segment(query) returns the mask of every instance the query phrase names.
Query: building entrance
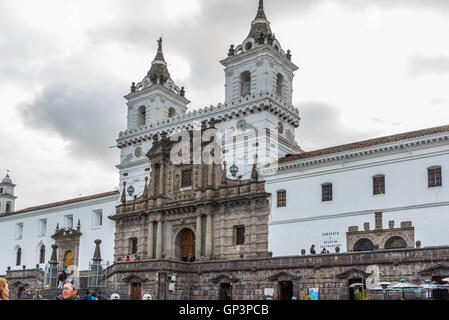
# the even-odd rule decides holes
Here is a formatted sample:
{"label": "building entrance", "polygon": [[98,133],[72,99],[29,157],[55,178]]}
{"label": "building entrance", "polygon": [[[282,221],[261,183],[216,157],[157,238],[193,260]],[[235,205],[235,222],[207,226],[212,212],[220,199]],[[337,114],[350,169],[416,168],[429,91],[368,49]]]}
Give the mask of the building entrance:
{"label": "building entrance", "polygon": [[279,287],[279,300],[291,300],[293,295],[293,285],[292,281],[280,281],[278,285]]}
{"label": "building entrance", "polygon": [[194,261],[195,257],[195,236],[192,230],[188,229],[182,233],[180,241],[180,260],[186,262],[187,262],[189,257],[190,255]]}

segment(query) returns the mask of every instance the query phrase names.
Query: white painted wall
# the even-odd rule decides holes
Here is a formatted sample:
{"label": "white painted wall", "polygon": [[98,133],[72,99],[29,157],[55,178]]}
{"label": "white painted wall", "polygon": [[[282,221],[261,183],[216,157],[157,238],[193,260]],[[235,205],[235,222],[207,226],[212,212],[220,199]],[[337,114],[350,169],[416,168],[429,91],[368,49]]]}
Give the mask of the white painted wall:
{"label": "white painted wall", "polygon": [[[94,240],[99,239],[103,241],[100,246],[103,262],[113,262],[114,246],[115,223],[107,217],[115,214],[115,207],[118,195],[105,197],[47,209],[40,210],[4,217],[0,217],[0,243],[2,243],[2,249],[0,252],[0,273],[5,273],[8,266],[11,266],[12,270],[21,269],[22,265],[26,265],[28,269],[33,268],[39,263],[39,251],[41,242],[46,248],[46,264],[50,258],[52,252],[51,245],[55,243],[51,236],[55,231],[58,222],[61,228],[64,224],[64,217],[67,215],[73,215],[74,225],[75,229],[79,218],[80,219],[82,235],[80,239],[79,264],[80,270],[87,270],[89,263],[93,256],[95,248]],[[102,210],[103,214],[103,223],[102,227],[93,227],[93,212],[96,210]],[[47,218],[47,228],[45,236],[39,236],[39,220]],[[17,223],[23,223],[23,236],[21,240],[16,239],[15,232]],[[16,266],[16,248],[20,246],[22,249],[22,257],[21,266]]]}
{"label": "white painted wall", "polygon": [[[327,239],[322,233],[336,232],[340,235],[333,237],[341,246],[342,251],[346,251],[346,234],[349,226],[357,225],[363,231],[363,222],[370,222],[370,228],[374,229],[374,212],[383,212],[383,226],[388,229],[388,220],[395,220],[397,228],[404,221],[412,221],[415,228],[415,240],[420,240],[423,246],[448,245],[449,241],[448,227],[449,223],[449,189],[446,184],[449,174],[449,145],[447,140],[443,143],[427,145],[408,151],[378,153],[374,155],[361,157],[355,160],[344,162],[340,161],[329,164],[325,163],[279,171],[276,175],[266,177],[266,189],[271,195],[271,209],[269,231],[269,249],[274,256],[299,254],[302,248],[308,251],[313,243],[319,249]],[[439,164],[442,168],[443,187],[428,188],[427,168]],[[373,186],[372,177],[379,174],[385,175],[385,195],[373,195]],[[321,202],[321,187],[323,183],[333,183],[333,201]],[[287,207],[277,208],[277,190],[287,190]]]}

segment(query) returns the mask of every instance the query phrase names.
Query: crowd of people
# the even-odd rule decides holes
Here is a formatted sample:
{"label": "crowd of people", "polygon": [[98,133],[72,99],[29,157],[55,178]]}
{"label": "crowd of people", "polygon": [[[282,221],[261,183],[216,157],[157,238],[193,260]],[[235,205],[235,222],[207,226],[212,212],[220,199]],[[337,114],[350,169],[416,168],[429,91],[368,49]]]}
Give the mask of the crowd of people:
{"label": "crowd of people", "polygon": [[[62,292],[51,300],[109,300],[102,296],[102,292],[95,293],[88,290],[86,292],[82,299],[81,299],[79,295],[79,291],[74,284],[73,281],[69,281],[64,284],[62,288]],[[7,280],[3,278],[0,278],[0,300],[9,300],[9,288]],[[36,289],[32,299],[35,300],[44,300],[40,293],[40,289]],[[120,300],[120,295],[116,293],[111,295],[110,300]],[[147,294],[143,296],[143,300],[152,300],[151,295]],[[28,285],[23,291],[27,292],[26,295],[31,295],[31,291]]]}
{"label": "crowd of people", "polygon": [[[310,249],[310,254],[316,254],[315,245],[312,245]],[[320,253],[321,254],[330,254],[330,253],[324,246]]]}

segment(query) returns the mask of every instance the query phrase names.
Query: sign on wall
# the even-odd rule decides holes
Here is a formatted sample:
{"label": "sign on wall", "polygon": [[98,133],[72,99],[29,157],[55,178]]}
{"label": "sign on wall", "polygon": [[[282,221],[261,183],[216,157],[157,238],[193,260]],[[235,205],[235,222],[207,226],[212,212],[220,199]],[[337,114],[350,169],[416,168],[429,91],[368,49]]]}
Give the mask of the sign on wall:
{"label": "sign on wall", "polygon": [[342,237],[341,232],[337,231],[333,231],[329,232],[323,232],[321,235],[321,243],[319,246],[319,251],[320,251],[325,248],[325,249],[331,253],[335,253],[335,248],[338,247],[341,249],[343,249],[342,247],[343,241]]}

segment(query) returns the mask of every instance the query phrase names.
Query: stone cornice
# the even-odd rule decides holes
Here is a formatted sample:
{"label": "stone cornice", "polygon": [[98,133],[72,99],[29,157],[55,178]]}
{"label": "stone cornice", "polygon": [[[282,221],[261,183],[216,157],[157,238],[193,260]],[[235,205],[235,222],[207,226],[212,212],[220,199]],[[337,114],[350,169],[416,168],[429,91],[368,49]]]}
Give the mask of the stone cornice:
{"label": "stone cornice", "polygon": [[242,116],[249,113],[259,112],[266,110],[275,114],[280,118],[290,123],[295,127],[298,127],[300,119],[298,109],[291,105],[285,100],[272,93],[268,93],[255,94],[237,99],[231,103],[227,104],[220,104],[189,112],[183,115],[156,122],[137,129],[131,129],[120,133],[117,142],[119,148],[151,139],[154,134],[160,134],[164,131],[170,135],[180,130],[194,130],[195,123],[199,123],[213,119],[217,122],[220,122]]}
{"label": "stone cornice", "polygon": [[267,258],[254,258],[235,260],[218,260],[189,263],[177,261],[165,260],[144,260],[137,262],[127,262],[117,263],[111,266],[106,270],[109,277],[116,273],[143,272],[151,271],[168,270],[175,272],[182,272],[202,274],[203,273],[222,273],[225,269],[227,273],[241,271],[267,271],[271,270],[276,271],[282,269],[291,269],[295,270],[301,268],[316,269],[341,266],[342,267],[347,267],[349,272],[355,265],[360,266],[366,266],[374,264],[385,265],[391,265],[397,261],[401,264],[416,263],[430,263],[441,264],[441,262],[449,262],[449,246],[442,246],[440,247],[413,248],[389,250],[380,250],[365,252],[350,252],[335,254],[294,256],[290,256]]}
{"label": "stone cornice", "polygon": [[267,44],[262,45],[256,45],[256,47],[252,49],[233,56],[228,57],[220,61],[223,66],[228,67],[235,65],[237,65],[241,62],[246,59],[253,59],[257,56],[263,54],[267,54],[271,56],[275,61],[279,61],[279,59],[288,66],[291,72],[293,72],[299,69],[294,63],[287,59],[285,55],[282,51],[280,52],[276,51],[273,47]]}
{"label": "stone cornice", "polygon": [[261,169],[261,175],[270,175],[278,171],[287,171],[293,169],[312,167],[318,165],[329,165],[337,163],[341,161],[347,161],[362,160],[374,156],[382,156],[388,153],[401,152],[411,152],[410,148],[421,148],[430,144],[429,149],[434,143],[449,142],[449,133],[445,131],[445,133],[398,141],[390,143],[376,145],[371,147],[354,149],[342,152],[328,154],[320,156],[281,163],[274,169]]}

